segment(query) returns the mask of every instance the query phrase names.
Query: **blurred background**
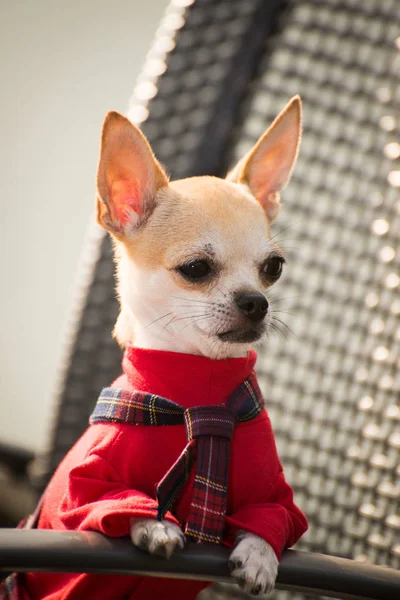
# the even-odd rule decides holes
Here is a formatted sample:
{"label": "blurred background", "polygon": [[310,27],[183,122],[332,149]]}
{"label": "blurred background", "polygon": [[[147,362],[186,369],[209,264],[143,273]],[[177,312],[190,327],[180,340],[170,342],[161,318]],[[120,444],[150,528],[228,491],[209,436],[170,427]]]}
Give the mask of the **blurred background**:
{"label": "blurred background", "polygon": [[72,301],[74,284],[87,230],[94,214],[95,182],[101,126],[105,113],[112,108],[126,114],[135,83],[168,0],[153,0],[149,2],[92,0],[65,2],[57,0],[0,2],[0,68],[2,87],[0,102],[0,153],[2,217],[0,223],[0,255],[2,279],[0,339],[0,378],[3,392],[0,401],[0,440],[41,452],[46,447],[57,376],[62,354],[63,335]]}
{"label": "blurred background", "polygon": [[[57,2],[16,3],[2,7],[1,29],[2,93],[1,257],[3,278],[2,311],[0,459],[3,463],[0,510],[9,524],[22,515],[85,426],[98,392],[120,371],[120,353],[110,334],[118,310],[114,295],[111,245],[99,230],[88,225],[93,221],[94,183],[101,123],[105,112],[112,108],[122,111],[143,128],[160,160],[176,178],[205,173],[220,175],[250,148],[292,95],[301,93],[304,109],[304,135],[299,159],[273,232],[288,256],[288,269],[270,297],[283,323],[281,337],[270,338],[259,356],[258,367],[285,472],[311,525],[299,548],[400,568],[400,549],[400,3],[396,0],[180,0],[140,3],[117,0],[110,7],[106,2],[61,4]],[[6,442],[38,453],[32,462],[22,451],[8,451]]]}

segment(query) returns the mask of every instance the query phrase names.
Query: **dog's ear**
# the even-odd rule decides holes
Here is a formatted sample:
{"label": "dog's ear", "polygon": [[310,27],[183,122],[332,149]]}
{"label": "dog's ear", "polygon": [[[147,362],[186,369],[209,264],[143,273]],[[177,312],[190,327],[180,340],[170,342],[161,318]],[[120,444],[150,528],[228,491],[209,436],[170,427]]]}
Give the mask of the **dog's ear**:
{"label": "dog's ear", "polygon": [[118,237],[122,237],[132,231],[139,222],[149,214],[154,206],[154,198],[159,188],[168,184],[168,178],[161,166],[156,159],[146,138],[128,119],[116,112],[110,112],[106,115],[102,132],[100,157],[97,175],[97,220],[100,225]]}
{"label": "dog's ear", "polygon": [[297,157],[301,136],[301,100],[299,96],[294,96],[283,111],[279,114],[267,131],[263,134],[256,144],[250,151],[234,168],[228,175],[227,179],[236,183],[242,183],[248,185],[252,193],[265,209],[268,219],[272,222],[279,212],[280,192],[288,182]]}

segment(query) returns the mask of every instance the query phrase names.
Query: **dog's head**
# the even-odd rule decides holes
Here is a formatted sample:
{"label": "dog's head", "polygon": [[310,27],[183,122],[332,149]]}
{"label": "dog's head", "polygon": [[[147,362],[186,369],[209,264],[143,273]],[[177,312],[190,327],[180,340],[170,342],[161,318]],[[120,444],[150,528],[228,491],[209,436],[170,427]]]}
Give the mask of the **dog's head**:
{"label": "dog's head", "polygon": [[299,97],[294,97],[254,147],[224,179],[212,177],[196,177],[170,182],[142,133],[124,117],[114,112],[108,114],[104,123],[98,177],[98,222],[112,234],[115,244],[118,267],[118,290],[122,309],[113,333],[122,346],[130,342],[142,347],[200,354],[214,358],[244,355],[252,344],[262,338],[272,320],[266,292],[280,277],[284,260],[282,252],[270,237],[270,224],[279,211],[279,193],[288,180],[296,159],[301,133],[301,103]]}

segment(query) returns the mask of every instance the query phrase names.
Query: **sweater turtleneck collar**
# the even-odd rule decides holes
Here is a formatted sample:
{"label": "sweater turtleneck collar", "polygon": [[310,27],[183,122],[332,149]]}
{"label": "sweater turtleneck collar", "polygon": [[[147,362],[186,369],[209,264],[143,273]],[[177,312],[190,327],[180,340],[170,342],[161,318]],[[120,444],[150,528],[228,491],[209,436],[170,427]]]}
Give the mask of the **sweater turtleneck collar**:
{"label": "sweater turtleneck collar", "polygon": [[256,354],[253,350],[246,357],[215,360],[203,356],[156,350],[143,349],[130,346],[125,351],[123,362],[123,368],[124,374],[115,381],[113,386],[133,390],[145,391],[164,397],[187,407],[202,405],[212,405],[224,403],[230,395],[253,371],[256,361]]}

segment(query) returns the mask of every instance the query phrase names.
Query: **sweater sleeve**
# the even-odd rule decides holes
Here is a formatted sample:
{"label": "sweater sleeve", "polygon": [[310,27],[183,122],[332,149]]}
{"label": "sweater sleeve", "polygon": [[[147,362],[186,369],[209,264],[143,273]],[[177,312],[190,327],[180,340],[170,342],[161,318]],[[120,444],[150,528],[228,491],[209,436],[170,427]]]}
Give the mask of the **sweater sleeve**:
{"label": "sweater sleeve", "polygon": [[[66,528],[70,530],[95,530],[112,537],[120,537],[130,534],[130,518],[155,518],[157,513],[157,500],[137,490],[130,489],[121,479],[114,466],[109,463],[104,457],[92,453],[85,459],[83,463],[75,467],[70,471],[67,490],[64,495],[59,510],[59,518]],[[175,523],[178,523],[174,516],[168,512],[165,518]]]}
{"label": "sweater sleeve", "polygon": [[[240,437],[240,452],[235,453],[235,463],[232,470],[233,479],[232,484],[238,486],[234,493],[240,501],[233,503],[231,512],[226,516],[228,543],[232,542],[234,535],[239,530],[244,530],[260,536],[270,544],[279,559],[283,549],[292,546],[303,534],[307,529],[307,522],[304,515],[294,502],[292,489],[285,479],[281,463],[279,458],[271,423],[266,409],[255,420],[243,425],[238,433]],[[239,470],[241,475],[235,475]]]}
{"label": "sweater sleeve", "polygon": [[241,507],[230,516],[227,516],[226,521],[231,532],[235,533],[239,530],[244,530],[258,535],[270,544],[279,559],[283,549],[292,546],[305,532],[308,526],[305,516],[294,503],[292,489],[286,481],[282,469],[275,480],[272,493],[266,502],[247,504]]}

